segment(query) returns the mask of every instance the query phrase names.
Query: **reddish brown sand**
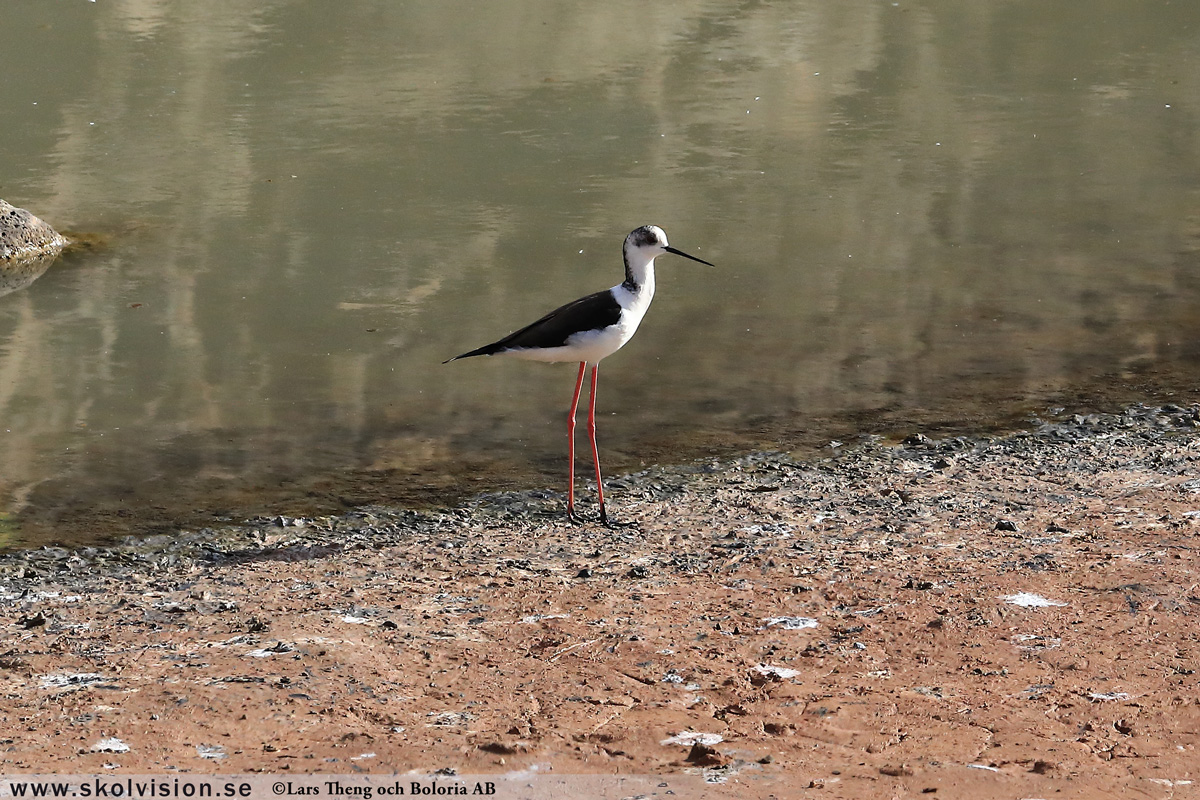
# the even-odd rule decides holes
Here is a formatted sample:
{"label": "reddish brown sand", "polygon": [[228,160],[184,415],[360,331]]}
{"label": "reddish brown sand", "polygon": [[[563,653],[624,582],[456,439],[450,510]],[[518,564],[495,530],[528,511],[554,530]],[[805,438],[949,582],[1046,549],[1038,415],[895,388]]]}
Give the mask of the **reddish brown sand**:
{"label": "reddish brown sand", "polygon": [[[872,447],[812,465],[762,457],[687,474],[641,476],[613,492],[611,511],[638,526],[614,531],[550,520],[547,503],[491,500],[439,515],[377,514],[257,526],[257,546],[208,558],[98,564],[93,556],[0,564],[0,598],[7,613],[0,658],[0,772],[151,773],[426,773],[449,768],[465,773],[704,775],[713,796],[788,797],[1166,798],[1200,796],[1200,567],[1196,547],[1200,502],[1200,439],[1187,414],[1146,414],[1073,423],[1001,439]],[[709,749],[667,742],[688,731],[721,736]],[[98,751],[97,744],[115,737],[130,748],[122,753]],[[1029,608],[1012,601],[1025,592],[1052,604]]]}

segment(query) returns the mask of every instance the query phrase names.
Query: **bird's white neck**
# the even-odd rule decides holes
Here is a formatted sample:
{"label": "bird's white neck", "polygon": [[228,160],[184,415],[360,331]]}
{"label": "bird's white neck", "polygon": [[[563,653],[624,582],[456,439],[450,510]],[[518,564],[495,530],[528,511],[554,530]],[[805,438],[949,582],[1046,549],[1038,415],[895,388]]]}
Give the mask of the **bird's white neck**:
{"label": "bird's white neck", "polygon": [[655,287],[654,257],[647,259],[639,253],[632,254],[625,252],[625,280],[622,285],[628,290],[635,294],[645,293],[652,297]]}
{"label": "bird's white neck", "polygon": [[655,277],[653,259],[648,261],[626,262],[626,280],[612,289],[612,294],[621,308],[621,326],[624,331],[622,343],[631,337],[651,304],[655,291]]}

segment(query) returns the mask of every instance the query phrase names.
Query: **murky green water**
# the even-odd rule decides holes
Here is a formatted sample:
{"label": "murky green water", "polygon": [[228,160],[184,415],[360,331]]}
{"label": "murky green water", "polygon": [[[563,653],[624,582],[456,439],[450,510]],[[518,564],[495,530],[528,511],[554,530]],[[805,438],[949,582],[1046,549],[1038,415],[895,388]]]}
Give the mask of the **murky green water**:
{"label": "murky green water", "polygon": [[0,504],[16,541],[84,540],[258,513],[308,513],[375,501],[428,502],[511,485],[562,488],[565,418],[575,367],[486,360],[439,362],[510,331],[562,302],[621,280],[620,243],[629,229],[649,221],[665,227],[674,245],[719,264],[715,270],[678,259],[660,259],[658,296],[636,339],[601,366],[601,445],[610,473],[752,447],[801,448],[867,430],[995,426],[1055,403],[1119,402],[1193,390],[1200,352],[1200,4],[1160,2],[904,2],[674,3],[648,11],[643,3],[181,2],[7,3],[0,32],[7,74],[0,86],[0,196],[66,229],[102,234],[106,247],[64,258],[27,288],[0,298]]}

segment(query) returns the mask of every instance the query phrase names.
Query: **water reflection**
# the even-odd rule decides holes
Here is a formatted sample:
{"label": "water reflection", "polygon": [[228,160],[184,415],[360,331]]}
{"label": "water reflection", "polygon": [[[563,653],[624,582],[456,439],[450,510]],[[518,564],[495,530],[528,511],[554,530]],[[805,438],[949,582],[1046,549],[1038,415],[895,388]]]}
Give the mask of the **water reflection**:
{"label": "water reflection", "polygon": [[14,260],[0,260],[0,297],[24,289],[40,277],[56,259],[57,253],[52,256],[44,256]]}
{"label": "water reflection", "polygon": [[813,2],[772,5],[695,2],[648,10],[636,4],[278,2],[243,5],[129,1],[54,7],[20,3],[7,9],[0,42],[18,74],[0,86],[0,121],[6,132],[4,196],[62,227],[116,232],[109,250],[76,258],[0,304],[0,418],[5,444],[0,493],[28,537],[86,537],[290,508],[300,512],[375,501],[429,499],[535,481],[560,486],[563,392],[571,367],[495,365],[449,372],[439,362],[511,323],[615,282],[621,235],[651,220],[721,271],[663,265],[655,307],[635,341],[608,362],[600,397],[606,462],[621,470],[725,448],[811,445],[864,428],[958,423],[981,428],[1066,398],[1132,398],[1189,388],[1196,364],[1197,254],[1200,250],[1197,40],[1200,7],[1177,5]]}

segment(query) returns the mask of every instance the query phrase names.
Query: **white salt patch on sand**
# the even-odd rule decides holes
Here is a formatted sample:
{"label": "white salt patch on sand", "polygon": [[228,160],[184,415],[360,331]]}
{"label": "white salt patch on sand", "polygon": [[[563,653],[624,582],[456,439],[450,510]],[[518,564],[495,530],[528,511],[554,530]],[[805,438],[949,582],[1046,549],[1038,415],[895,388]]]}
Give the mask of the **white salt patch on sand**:
{"label": "white salt patch on sand", "polygon": [[1068,603],[1049,599],[1037,594],[1026,592],[1022,592],[1017,594],[1004,596],[1001,599],[1010,604],[1026,608],[1059,607],[1066,606]]}
{"label": "white salt patch on sand", "polygon": [[795,669],[783,667],[766,665],[761,664],[754,667],[754,671],[763,675],[772,675],[784,679],[792,678],[798,676],[801,672]]}
{"label": "white salt patch on sand", "polygon": [[806,617],[774,617],[763,619],[764,627],[779,627],[785,630],[799,630],[818,627],[818,620]]}
{"label": "white salt patch on sand", "polygon": [[685,746],[691,746],[698,743],[703,745],[710,746],[717,744],[723,741],[723,737],[719,734],[711,733],[705,733],[690,731],[685,731],[663,740],[659,744],[666,746],[678,745]]}
{"label": "white salt patch on sand", "polygon": [[92,752],[125,753],[130,751],[130,746],[125,743],[118,738],[114,737],[100,740],[90,748]]}

